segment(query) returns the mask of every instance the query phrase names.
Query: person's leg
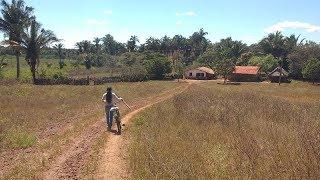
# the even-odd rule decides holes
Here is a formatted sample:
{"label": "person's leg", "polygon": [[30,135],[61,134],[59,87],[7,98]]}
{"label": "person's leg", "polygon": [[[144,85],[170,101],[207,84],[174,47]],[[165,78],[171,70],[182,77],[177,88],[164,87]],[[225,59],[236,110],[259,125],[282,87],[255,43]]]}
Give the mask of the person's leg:
{"label": "person's leg", "polygon": [[108,130],[111,130],[111,127],[109,123],[110,115],[110,109],[111,107],[110,106],[106,106],[105,108],[106,114],[106,121]]}
{"label": "person's leg", "polygon": [[109,114],[109,119],[108,120],[109,126],[111,129],[112,125],[113,117],[114,112],[110,107]]}

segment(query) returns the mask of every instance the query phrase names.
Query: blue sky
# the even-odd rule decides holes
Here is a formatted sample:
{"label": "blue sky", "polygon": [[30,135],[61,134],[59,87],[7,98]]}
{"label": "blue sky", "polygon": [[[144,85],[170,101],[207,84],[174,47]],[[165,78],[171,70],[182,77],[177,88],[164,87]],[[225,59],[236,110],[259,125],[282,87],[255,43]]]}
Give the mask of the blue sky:
{"label": "blue sky", "polygon": [[91,40],[95,37],[101,37],[109,33],[113,35],[115,39],[121,42],[126,42],[131,35],[137,35],[142,43],[150,36],[159,38],[165,35],[171,36],[178,34],[189,36],[194,32],[202,28],[209,33],[207,37],[213,42],[230,36],[234,39],[243,41],[249,44],[256,42],[265,36],[270,32],[281,30],[285,34],[296,33],[304,38],[318,42],[320,41],[320,14],[319,10],[320,4],[319,0],[294,1],[290,0],[244,0],[240,1],[230,0],[160,0],[156,1],[146,0],[26,0],[27,4],[35,7],[35,13],[39,21],[43,24],[44,28],[53,30],[59,38],[63,39],[63,43],[68,47],[73,47],[77,41],[86,40]]}

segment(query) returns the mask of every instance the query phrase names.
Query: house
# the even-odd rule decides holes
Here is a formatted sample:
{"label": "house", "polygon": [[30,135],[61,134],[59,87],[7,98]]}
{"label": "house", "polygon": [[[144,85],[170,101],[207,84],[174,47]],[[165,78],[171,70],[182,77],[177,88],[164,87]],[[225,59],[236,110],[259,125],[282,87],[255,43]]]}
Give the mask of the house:
{"label": "house", "polygon": [[280,76],[281,73],[281,82],[290,82],[288,78],[289,77],[289,73],[287,71],[280,67],[275,68],[270,74],[269,72],[268,76],[269,80],[273,83],[275,83],[279,82]]}
{"label": "house", "polygon": [[188,79],[197,79],[206,80],[215,79],[215,75],[213,70],[211,68],[205,67],[198,67],[200,68],[191,69],[185,72],[185,77]]}
{"label": "house", "polygon": [[239,82],[254,82],[261,81],[261,68],[258,66],[236,66],[232,74],[229,79],[229,80]]}

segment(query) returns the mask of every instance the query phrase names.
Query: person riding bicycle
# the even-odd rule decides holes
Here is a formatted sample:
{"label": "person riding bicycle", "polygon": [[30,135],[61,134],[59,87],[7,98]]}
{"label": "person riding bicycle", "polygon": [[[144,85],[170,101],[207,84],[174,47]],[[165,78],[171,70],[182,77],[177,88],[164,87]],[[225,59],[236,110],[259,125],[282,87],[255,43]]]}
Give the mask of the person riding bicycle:
{"label": "person riding bicycle", "polygon": [[[123,101],[123,98],[119,97],[114,93],[112,92],[112,88],[110,87],[108,87],[106,93],[104,93],[102,97],[102,101],[105,102],[105,106],[106,120],[108,128],[108,131],[110,131],[112,126],[113,115],[113,111],[109,111],[113,108],[117,102],[122,101]],[[116,101],[113,100],[117,99],[116,100]]]}

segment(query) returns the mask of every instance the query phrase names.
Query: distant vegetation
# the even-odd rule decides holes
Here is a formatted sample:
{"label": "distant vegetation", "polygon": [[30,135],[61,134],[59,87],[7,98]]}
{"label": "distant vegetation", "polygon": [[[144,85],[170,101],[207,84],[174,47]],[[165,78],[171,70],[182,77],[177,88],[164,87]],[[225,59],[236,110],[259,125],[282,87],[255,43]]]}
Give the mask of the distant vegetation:
{"label": "distant vegetation", "polygon": [[[34,11],[32,7],[26,6],[23,0],[13,1],[10,3],[2,0],[2,16],[0,19],[0,29],[7,38],[5,42],[11,46],[7,47],[1,47],[2,54],[13,55],[16,57],[16,77],[20,80],[20,63],[19,59],[21,54],[27,61],[34,79],[41,76],[41,70],[37,68],[41,59],[58,59],[59,69],[62,69],[68,66],[67,60],[72,60],[72,66],[78,68],[82,66],[88,70],[88,75],[91,75],[90,70],[94,68],[113,69],[124,69],[129,68],[133,76],[145,76],[144,80],[149,78],[162,79],[169,75],[172,77],[181,77],[183,74],[183,70],[190,66],[208,66],[214,69],[217,74],[225,77],[232,73],[232,69],[237,65],[256,65],[261,66],[263,71],[267,74],[277,66],[281,66],[290,73],[291,78],[296,79],[304,79],[312,81],[316,81],[320,79],[318,66],[312,66],[313,71],[305,70],[311,67],[306,65],[311,58],[315,64],[320,61],[320,44],[310,41],[306,41],[299,36],[291,35],[287,37],[279,32],[269,34],[257,43],[249,46],[243,42],[234,40],[231,37],[223,39],[215,43],[206,38],[207,33],[203,28],[187,37],[180,35],[176,35],[172,37],[165,36],[159,39],[152,37],[148,38],[145,43],[140,43],[138,36],[131,36],[129,40],[125,43],[117,42],[112,35],[108,34],[103,37],[98,37],[91,40],[85,40],[76,43],[74,49],[65,49],[62,43],[57,44],[50,49],[50,45],[57,40],[52,31],[38,32],[40,30],[39,23],[35,21]],[[24,43],[36,36],[42,36],[48,38],[49,41]],[[33,32],[33,36],[28,37],[27,34]],[[1,68],[0,73],[4,70],[5,66]],[[130,76],[127,71],[125,76]],[[32,26],[33,22],[37,26]],[[36,27],[33,31],[31,27]],[[155,66],[158,70],[155,71]]]}

